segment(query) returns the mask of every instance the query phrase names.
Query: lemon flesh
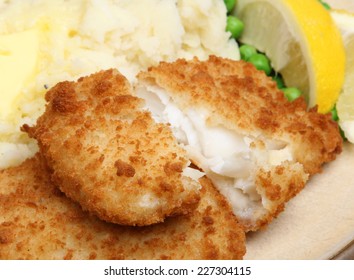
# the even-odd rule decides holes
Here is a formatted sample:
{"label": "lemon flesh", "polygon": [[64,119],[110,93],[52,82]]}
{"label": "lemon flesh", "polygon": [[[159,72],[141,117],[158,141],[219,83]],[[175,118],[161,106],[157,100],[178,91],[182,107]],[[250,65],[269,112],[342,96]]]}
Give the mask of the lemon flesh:
{"label": "lemon flesh", "polygon": [[235,10],[236,15],[245,23],[245,29],[239,41],[252,45],[265,54],[271,59],[274,70],[281,73],[287,86],[300,88],[310,107],[317,105],[319,112],[326,113],[333,107],[337,100],[343,84],[345,67],[345,52],[341,36],[328,11],[324,9],[318,0],[239,0]]}
{"label": "lemon flesh", "polygon": [[337,106],[338,115],[340,119],[339,123],[344,132],[346,137],[350,142],[354,143],[354,15],[343,11],[332,10],[331,15],[339,29],[342,35],[345,47],[347,60],[346,61],[345,80],[342,92],[339,97],[338,101]]}

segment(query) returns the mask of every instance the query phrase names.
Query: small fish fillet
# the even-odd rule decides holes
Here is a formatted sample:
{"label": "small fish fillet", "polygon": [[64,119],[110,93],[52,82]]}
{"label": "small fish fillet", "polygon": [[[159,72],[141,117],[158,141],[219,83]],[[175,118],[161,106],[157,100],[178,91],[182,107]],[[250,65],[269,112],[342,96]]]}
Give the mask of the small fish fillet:
{"label": "small fish fillet", "polygon": [[200,185],[196,179],[184,175],[189,163],[186,153],[178,144],[168,125],[155,123],[149,112],[142,110],[143,100],[133,96],[129,82],[116,70],[106,70],[80,79],[76,82],[60,82],[46,93],[46,110],[34,127],[24,126],[24,130],[32,137],[38,140],[40,151],[51,172],[51,179],[67,196],[79,203],[82,207],[106,221],[124,225],[133,225],[142,226],[161,222],[168,216],[187,214],[198,205]]}
{"label": "small fish fillet", "polygon": [[242,61],[236,61],[212,56],[206,61],[193,60],[189,61],[181,59],[171,63],[162,62],[158,65],[138,74],[138,83],[135,89],[136,95],[146,100],[146,108],[150,110],[155,120],[160,123],[170,123],[175,136],[188,152],[188,156],[194,164],[201,168],[231,203],[235,213],[247,230],[256,230],[267,224],[283,210],[286,202],[297,194],[304,186],[310,176],[321,171],[322,164],[333,161],[342,148],[342,140],[336,123],[331,120],[331,116],[319,114],[315,108],[307,110],[304,99],[300,98],[293,102],[289,102],[277,87],[275,82],[262,71],[258,71],[252,64]]}

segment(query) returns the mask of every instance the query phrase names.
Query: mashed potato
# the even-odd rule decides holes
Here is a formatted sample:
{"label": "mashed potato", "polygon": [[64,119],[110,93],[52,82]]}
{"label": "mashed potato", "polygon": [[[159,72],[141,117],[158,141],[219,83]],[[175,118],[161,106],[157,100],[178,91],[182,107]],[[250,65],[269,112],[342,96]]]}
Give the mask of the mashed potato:
{"label": "mashed potato", "polygon": [[[36,143],[20,131],[20,126],[25,123],[32,125],[43,111],[45,102],[43,97],[47,89],[62,80],[73,80],[102,69],[117,68],[134,84],[137,72],[161,61],[172,61],[178,58],[191,58],[195,56],[204,60],[211,54],[234,59],[239,59],[238,47],[235,41],[229,39],[229,34],[225,32],[226,20],[226,10],[223,0],[53,0],[35,0],[31,1],[13,0],[0,0],[0,35],[10,34],[36,28],[39,33],[39,51],[36,72],[33,78],[25,84],[14,103],[10,114],[0,119],[0,168],[16,165],[28,157],[32,156],[38,149]],[[0,96],[7,93],[0,92]]]}

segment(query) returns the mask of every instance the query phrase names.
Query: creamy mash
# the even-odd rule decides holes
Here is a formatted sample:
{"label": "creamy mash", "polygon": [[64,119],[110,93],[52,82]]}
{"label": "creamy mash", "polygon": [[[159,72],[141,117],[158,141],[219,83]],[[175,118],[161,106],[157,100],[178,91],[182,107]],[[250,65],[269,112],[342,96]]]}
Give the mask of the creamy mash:
{"label": "creamy mash", "polygon": [[16,165],[26,158],[32,156],[38,149],[36,143],[19,130],[23,123],[34,124],[39,115],[43,112],[45,102],[43,97],[47,89],[64,80],[71,80],[103,69],[116,68],[133,83],[138,72],[161,61],[172,61],[178,58],[191,58],[196,55],[199,59],[205,59],[211,54],[234,59],[239,59],[238,47],[235,40],[229,40],[229,34],[225,32],[226,20],[226,9],[223,0],[72,0],[36,0],[32,1],[12,0],[0,0],[0,61],[6,61],[6,67],[0,68],[0,76],[9,83],[1,88],[0,97],[6,104],[0,115],[0,168]]}

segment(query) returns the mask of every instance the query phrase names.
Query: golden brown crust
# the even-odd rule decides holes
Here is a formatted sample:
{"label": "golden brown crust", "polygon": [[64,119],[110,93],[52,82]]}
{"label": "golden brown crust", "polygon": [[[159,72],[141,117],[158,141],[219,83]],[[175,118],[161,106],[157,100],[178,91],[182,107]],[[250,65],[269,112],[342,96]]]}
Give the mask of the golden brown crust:
{"label": "golden brown crust", "polygon": [[201,200],[197,208],[190,215],[168,218],[164,223],[143,227],[136,227],[122,226],[106,223],[82,211],[80,207],[65,196],[52,183],[37,154],[35,158],[28,160],[18,167],[0,171],[0,259],[241,259],[245,253],[245,235],[224,198],[220,195],[207,179],[201,179],[202,185]]}
{"label": "golden brown crust", "polygon": [[256,182],[257,190],[261,195],[264,200],[263,204],[267,211],[267,214],[253,224],[250,224],[245,227],[248,231],[254,231],[267,225],[283,211],[286,203],[303,189],[308,179],[308,174],[305,173],[301,164],[294,164],[289,162],[285,162],[281,165],[272,167],[270,170],[261,170],[257,173]]}
{"label": "golden brown crust", "polygon": [[317,113],[317,108],[307,109],[304,99],[300,98],[293,102],[289,102],[277,87],[275,82],[262,71],[257,71],[252,64],[242,61],[235,61],[212,56],[206,61],[188,61],[181,59],[171,63],[161,62],[157,67],[152,67],[138,75],[139,86],[146,87],[151,85],[163,88],[172,98],[175,104],[184,110],[190,108],[200,110],[208,114],[207,123],[212,126],[220,125],[241,135],[249,137],[256,140],[250,145],[252,149],[267,149],[263,140],[274,140],[290,147],[294,159],[290,162],[283,162],[277,166],[258,166],[255,172],[257,192],[262,195],[262,203],[266,211],[259,219],[240,219],[247,230],[255,230],[267,224],[283,210],[286,202],[293,197],[304,187],[309,175],[320,172],[323,164],[332,161],[342,151],[342,139],[339,133],[337,122],[332,121],[330,114],[324,115]]}
{"label": "golden brown crust", "polygon": [[[147,225],[163,221],[167,216],[185,214],[193,210],[198,203],[200,185],[189,178],[184,178],[182,171],[188,164],[185,151],[179,147],[168,126],[155,123],[149,113],[142,110],[143,100],[131,95],[131,89],[127,80],[115,70],[107,70],[80,79],[76,82],[60,82],[46,94],[47,105],[45,113],[38,119],[36,126],[32,127],[24,126],[29,135],[38,140],[41,152],[52,173],[52,180],[67,196],[80,203],[83,208],[95,214],[102,219],[119,224],[132,225]],[[169,168],[166,175],[166,166],[178,166],[178,168]]]}
{"label": "golden brown crust", "polygon": [[154,84],[166,89],[173,97],[174,101],[180,106],[185,108],[192,107],[202,108],[208,110],[210,124],[216,125],[220,124],[235,131],[254,136],[261,134],[266,138],[282,140],[292,145],[296,161],[302,163],[306,173],[313,174],[321,171],[322,164],[333,160],[342,149],[342,140],[338,130],[338,124],[332,120],[330,114],[324,115],[317,113],[317,107],[307,111],[304,99],[300,98],[293,102],[288,102],[284,95],[277,87],[275,82],[262,71],[257,71],[252,64],[242,61],[236,61],[210,56],[209,60],[205,61],[188,61],[181,59],[173,63],[161,62],[157,67],[150,67],[148,71],[139,73],[138,78],[140,82]]}

